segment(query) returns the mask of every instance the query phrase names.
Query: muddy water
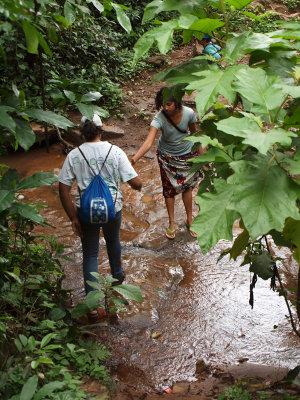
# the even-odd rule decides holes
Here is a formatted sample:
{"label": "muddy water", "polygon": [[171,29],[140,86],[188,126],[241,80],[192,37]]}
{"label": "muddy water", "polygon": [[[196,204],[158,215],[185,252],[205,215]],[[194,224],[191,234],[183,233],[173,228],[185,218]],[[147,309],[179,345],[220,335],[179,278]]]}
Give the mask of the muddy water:
{"label": "muddy water", "polygon": [[[248,359],[249,363],[272,366],[279,369],[283,367],[292,368],[300,364],[300,341],[292,332],[285,316],[287,312],[283,299],[269,289],[269,282],[258,280],[254,293],[255,302],[253,311],[248,304],[250,277],[247,266],[240,267],[240,258],[235,262],[226,258],[217,263],[221,251],[228,247],[228,242],[222,241],[205,256],[201,252],[197,242],[187,233],[182,202],[178,196],[175,203],[176,211],[177,233],[175,241],[169,241],[164,235],[168,220],[161,191],[158,167],[154,156],[139,161],[137,170],[145,185],[141,193],[131,190],[127,184],[122,186],[125,200],[121,233],[123,252],[123,265],[127,275],[126,282],[139,285],[143,294],[143,304],[131,304],[128,314],[120,314],[111,326],[111,343],[112,354],[111,363],[117,379],[134,384],[137,389],[156,390],[162,386],[185,380],[191,381],[195,380],[196,361],[202,360],[208,364],[222,366],[237,364],[239,360]],[[52,227],[47,228],[47,233],[56,235],[57,239],[70,247],[65,252],[76,261],[65,265],[67,277],[64,285],[74,291],[74,302],[83,298],[83,283],[81,273],[81,254],[79,240],[72,235],[71,227],[60,205],[57,183],[50,188],[40,188],[24,192],[26,200],[45,200],[48,206],[43,212]],[[24,177],[38,171],[51,171],[58,174],[64,159],[59,145],[52,145],[49,155],[42,149],[0,160],[18,169],[20,176]],[[101,238],[99,271],[106,274],[109,270],[103,238]],[[290,264],[290,273],[296,274],[296,265]],[[289,256],[277,248],[278,254],[284,258]],[[155,339],[151,338],[155,331],[161,336]]]}

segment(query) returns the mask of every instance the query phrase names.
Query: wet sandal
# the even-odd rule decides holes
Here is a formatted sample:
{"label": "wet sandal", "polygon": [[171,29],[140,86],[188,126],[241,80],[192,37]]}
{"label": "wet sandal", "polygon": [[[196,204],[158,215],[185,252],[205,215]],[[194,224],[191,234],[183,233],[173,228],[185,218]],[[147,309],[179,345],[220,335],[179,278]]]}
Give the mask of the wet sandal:
{"label": "wet sandal", "polygon": [[190,226],[186,223],[186,226],[188,230],[191,237],[196,238],[197,238],[197,234],[195,232],[190,230]]}
{"label": "wet sandal", "polygon": [[104,319],[106,318],[106,313],[104,309],[99,307],[98,309],[89,313],[78,319],[77,318],[77,322],[81,325],[86,325],[95,324],[100,322]]}
{"label": "wet sandal", "polygon": [[168,228],[167,229],[165,234],[168,239],[175,239],[176,233],[176,229],[172,230]]}

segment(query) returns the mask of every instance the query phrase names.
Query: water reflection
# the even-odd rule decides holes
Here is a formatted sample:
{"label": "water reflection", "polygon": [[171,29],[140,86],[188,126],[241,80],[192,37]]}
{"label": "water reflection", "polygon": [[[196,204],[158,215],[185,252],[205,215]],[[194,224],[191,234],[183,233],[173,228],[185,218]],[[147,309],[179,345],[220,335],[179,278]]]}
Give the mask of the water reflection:
{"label": "water reflection", "polygon": [[[152,389],[178,381],[195,379],[196,362],[201,359],[208,363],[223,366],[237,363],[239,359],[247,358],[252,363],[292,368],[300,364],[299,339],[293,334],[285,316],[287,312],[283,298],[269,289],[269,281],[258,280],[254,294],[255,301],[253,311],[248,304],[250,277],[247,266],[239,267],[240,259],[235,261],[224,258],[218,263],[220,252],[228,247],[228,242],[222,241],[205,256],[201,252],[197,242],[190,237],[185,226],[185,214],[179,197],[175,207],[178,232],[174,241],[169,241],[164,235],[168,220],[161,191],[158,165],[154,159],[142,159],[136,168],[144,183],[143,193],[134,192],[125,184],[122,188],[125,200],[121,233],[124,268],[127,274],[126,282],[139,285],[143,293],[144,303],[131,305],[127,315],[121,315],[111,326],[112,365],[124,380],[132,380],[137,388]],[[48,206],[43,213],[52,227],[47,230],[47,234],[54,234],[62,242],[71,246],[66,253],[76,261],[65,265],[67,276],[65,284],[67,288],[73,289],[75,302],[83,296],[83,282],[81,272],[81,259],[80,242],[74,236],[59,201],[57,184],[50,188],[40,188],[27,191],[25,200],[46,200]],[[52,146],[49,155],[40,150],[10,159],[10,165],[14,165],[23,177],[41,170],[59,172],[64,159],[59,146]],[[107,274],[109,269],[103,237],[101,241],[99,271]],[[155,331],[162,334],[155,340],[150,336]],[[283,250],[278,250],[281,256],[286,257]],[[290,267],[296,275],[296,265]]]}

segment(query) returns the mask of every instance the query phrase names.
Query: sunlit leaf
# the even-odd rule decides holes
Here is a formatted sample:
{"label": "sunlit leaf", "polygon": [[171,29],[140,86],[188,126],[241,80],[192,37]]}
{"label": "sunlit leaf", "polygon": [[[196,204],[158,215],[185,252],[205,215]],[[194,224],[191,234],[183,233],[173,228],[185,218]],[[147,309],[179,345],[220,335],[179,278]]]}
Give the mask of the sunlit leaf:
{"label": "sunlit leaf", "polygon": [[66,118],[56,113],[49,111],[45,111],[41,109],[26,109],[26,111],[24,111],[24,114],[36,120],[48,123],[48,124],[56,126],[62,129],[66,129],[69,127],[74,127],[73,123]]}
{"label": "sunlit leaf", "polygon": [[107,118],[109,115],[109,113],[105,110],[100,107],[97,106],[92,104],[77,103],[76,105],[81,114],[85,116],[90,120],[92,120],[95,113],[101,117]]}
{"label": "sunlit leaf", "polygon": [[76,18],[76,12],[74,6],[67,0],[66,0],[64,4],[64,13],[65,17],[70,24],[73,24]]}
{"label": "sunlit leaf", "polygon": [[133,285],[127,284],[121,284],[123,285],[118,285],[113,287],[114,291],[118,292],[120,294],[127,299],[129,299],[134,300],[138,302],[142,302],[142,295],[139,287]]}
{"label": "sunlit leaf", "polygon": [[229,207],[235,194],[234,193],[235,189],[232,185],[228,185],[225,180],[217,179],[214,182],[216,190],[216,193],[205,193],[200,196],[196,196],[196,200],[200,208],[200,213],[194,220],[191,226],[192,231],[196,232],[198,241],[202,251],[205,255],[220,239],[232,240],[232,227],[234,222],[240,215],[236,212],[231,210]]}
{"label": "sunlit leaf", "polygon": [[268,233],[271,229],[282,230],[286,218],[291,217],[297,220],[300,219],[299,211],[296,205],[296,200],[300,194],[300,187],[291,180],[286,174],[284,170],[274,163],[270,165],[268,157],[257,157],[257,159],[250,161],[235,161],[229,164],[235,172],[227,181],[234,186],[234,195],[231,200],[229,208],[238,212],[242,217],[244,224],[252,239]]}
{"label": "sunlit leaf", "polygon": [[247,118],[240,118],[230,117],[215,124],[219,130],[231,135],[240,137],[244,138],[242,142],[258,149],[262,154],[266,154],[269,149],[275,144],[280,144],[286,146],[290,146],[292,142],[290,138],[298,136],[295,133],[278,128],[267,131],[262,131],[258,124],[251,119]]}
{"label": "sunlit leaf", "polygon": [[132,30],[131,23],[129,18],[123,10],[119,5],[115,3],[111,3],[111,6],[115,9],[117,17],[117,19],[119,23],[127,33],[130,33]]}
{"label": "sunlit leaf", "polygon": [[203,71],[193,74],[199,78],[199,80],[195,80],[190,83],[186,88],[186,90],[197,90],[196,103],[198,113],[200,117],[218,100],[219,93],[231,102],[233,102],[236,96],[235,90],[230,86],[234,78],[235,80],[235,75],[239,70],[245,67],[242,65],[238,66],[229,67],[223,71],[219,69],[214,71],[211,70]]}
{"label": "sunlit leaf", "polygon": [[57,176],[52,173],[48,172],[38,172],[31,176],[23,179],[18,185],[17,188],[18,190],[31,188],[38,187],[46,185],[51,185],[58,180]]}
{"label": "sunlit leaf", "polygon": [[282,83],[279,77],[265,74],[267,73],[261,69],[253,69],[249,67],[245,67],[235,73],[236,79],[233,86],[243,97],[245,99],[252,104],[250,111],[262,115],[267,115],[269,119],[269,122],[274,118],[278,109],[282,104],[284,99],[284,95],[281,87]]}
{"label": "sunlit leaf", "polygon": [[236,238],[231,249],[230,250],[230,255],[235,261],[239,255],[243,252],[247,245],[249,241],[249,234],[247,230],[245,228]]}
{"label": "sunlit leaf", "polygon": [[34,54],[38,54],[38,47],[39,41],[38,32],[36,28],[27,20],[23,20],[22,23],[22,27],[25,34],[27,49],[28,52]]}

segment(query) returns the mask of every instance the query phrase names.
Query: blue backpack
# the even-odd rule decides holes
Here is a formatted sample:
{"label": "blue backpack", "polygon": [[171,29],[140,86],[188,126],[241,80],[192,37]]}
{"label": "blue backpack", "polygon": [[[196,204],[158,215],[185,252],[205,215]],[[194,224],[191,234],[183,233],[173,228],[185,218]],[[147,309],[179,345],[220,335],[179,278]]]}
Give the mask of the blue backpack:
{"label": "blue backpack", "polygon": [[111,193],[108,186],[100,174],[101,171],[112,148],[112,144],[101,167],[97,175],[91,167],[82,151],[79,146],[78,148],[82,155],[84,159],[87,163],[94,176],[94,177],[85,190],[82,196],[80,195],[81,201],[81,205],[79,211],[79,219],[81,222],[93,224],[104,224],[116,218],[115,209],[115,204],[117,196],[117,191],[116,194],[115,201],[113,201]]}

